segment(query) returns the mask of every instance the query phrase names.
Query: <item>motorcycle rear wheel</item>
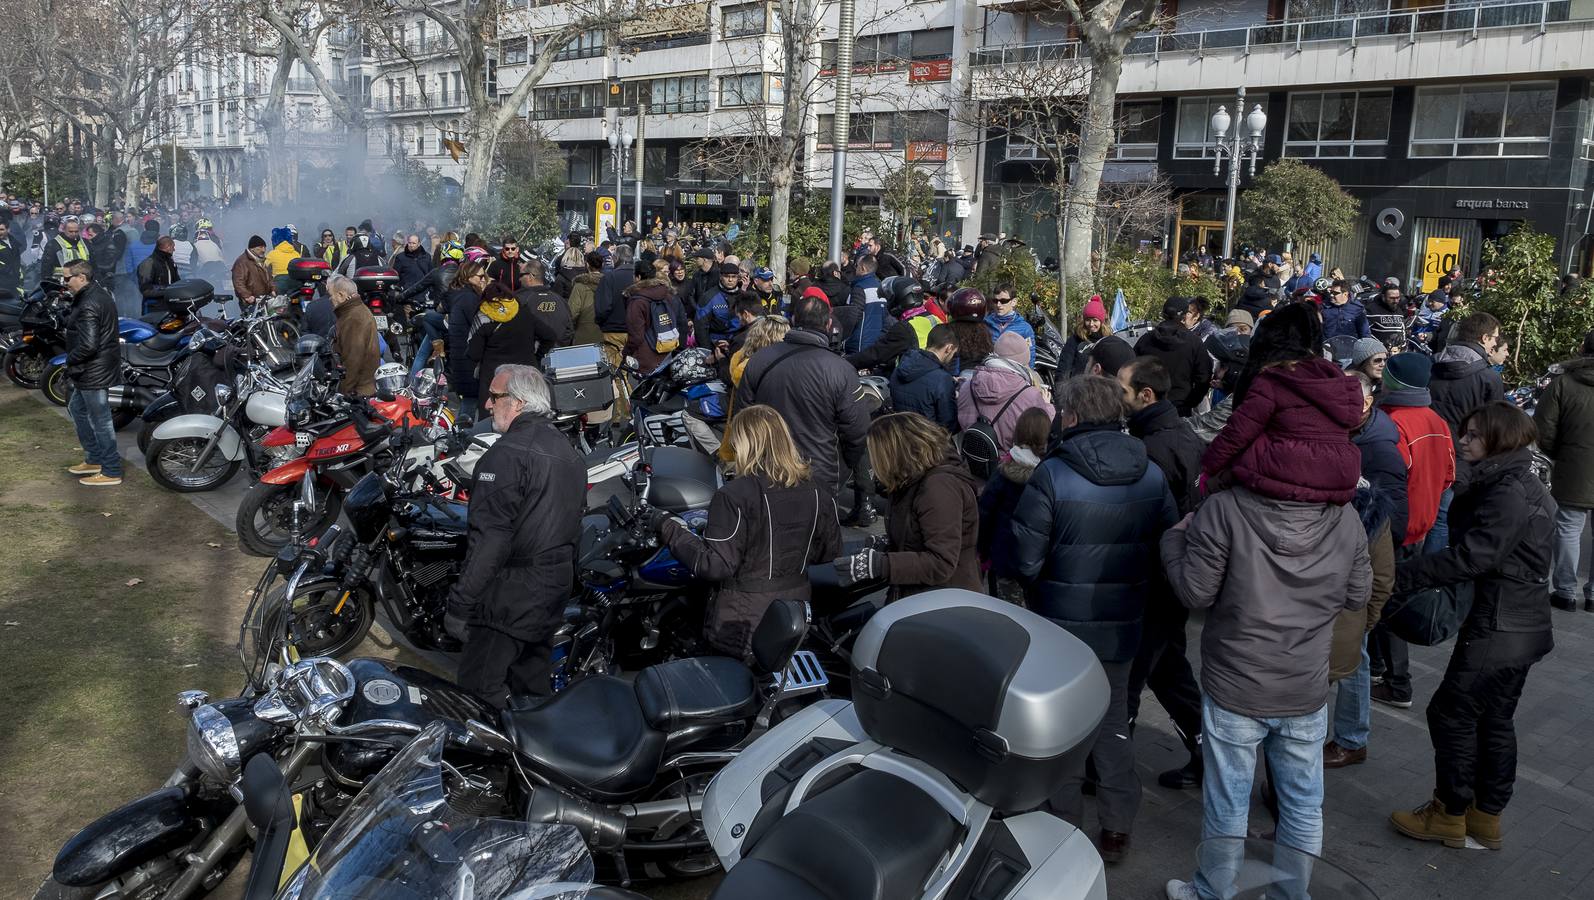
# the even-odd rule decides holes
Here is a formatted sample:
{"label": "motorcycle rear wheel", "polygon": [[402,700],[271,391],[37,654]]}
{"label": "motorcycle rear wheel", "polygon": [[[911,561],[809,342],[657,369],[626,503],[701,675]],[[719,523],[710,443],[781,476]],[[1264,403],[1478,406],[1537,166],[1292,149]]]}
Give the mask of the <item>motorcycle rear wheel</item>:
{"label": "motorcycle rear wheel", "polygon": [[[282,485],[257,482],[246,492],[237,512],[235,524],[241,550],[252,555],[272,558],[289,540],[293,502],[301,489],[297,483]],[[337,520],[343,500],[343,489],[323,487],[318,493],[320,500],[319,509],[310,511],[302,525],[304,535],[318,535]]]}
{"label": "motorcycle rear wheel", "polygon": [[26,390],[32,390],[40,388],[45,370],[48,366],[48,358],[41,351],[30,348],[23,348],[6,352],[4,356],[3,365],[6,376],[14,384]]}
{"label": "motorcycle rear wheel", "polygon": [[194,461],[205,447],[208,439],[200,437],[183,437],[166,439],[152,438],[145,453],[146,467],[153,480],[166,489],[181,493],[210,491],[226,483],[236,474],[242,464],[240,460],[228,460],[216,449],[208,462],[200,471],[190,471]]}
{"label": "motorcycle rear wheel", "polygon": [[47,367],[41,378],[40,387],[45,397],[52,403],[58,406],[65,407],[70,397],[71,387],[65,365],[53,365]]}
{"label": "motorcycle rear wheel", "polygon": [[275,635],[283,628],[281,618],[285,609],[290,609],[292,632],[301,636],[292,643],[299,659],[323,656],[340,658],[359,646],[369,632],[374,619],[374,603],[370,591],[364,587],[354,589],[335,615],[333,611],[339,607],[343,592],[337,582],[323,581],[299,586],[292,598],[284,598],[285,585],[274,590],[267,598],[268,609],[262,620],[262,634]]}

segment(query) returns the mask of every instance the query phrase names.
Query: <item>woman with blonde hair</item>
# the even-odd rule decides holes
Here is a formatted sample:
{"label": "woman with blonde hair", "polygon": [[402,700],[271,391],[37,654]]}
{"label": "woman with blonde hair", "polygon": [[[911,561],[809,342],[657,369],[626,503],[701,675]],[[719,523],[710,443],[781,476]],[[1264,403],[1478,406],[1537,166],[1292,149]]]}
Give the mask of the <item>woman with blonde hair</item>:
{"label": "woman with blonde hair", "polygon": [[868,430],[867,449],[870,466],[890,499],[886,527],[888,550],[867,549],[835,561],[840,580],[845,584],[882,577],[892,586],[890,600],[937,588],[952,587],[984,592],[976,546],[979,529],[978,494],[981,486],[959,461],[947,430],[916,413],[893,413],[877,419]]}
{"label": "woman with blonde hair", "polygon": [[678,517],[663,518],[658,533],[674,554],[698,577],[718,582],[706,629],[707,642],[716,650],[747,662],[751,657],[751,636],[770,605],[777,599],[809,599],[808,565],[833,559],[841,550],[840,526],[833,497],[813,480],[810,470],[797,451],[787,424],[771,406],[754,404],[732,417],[724,439],[735,455],[737,476],[713,495],[702,535],[694,534]]}

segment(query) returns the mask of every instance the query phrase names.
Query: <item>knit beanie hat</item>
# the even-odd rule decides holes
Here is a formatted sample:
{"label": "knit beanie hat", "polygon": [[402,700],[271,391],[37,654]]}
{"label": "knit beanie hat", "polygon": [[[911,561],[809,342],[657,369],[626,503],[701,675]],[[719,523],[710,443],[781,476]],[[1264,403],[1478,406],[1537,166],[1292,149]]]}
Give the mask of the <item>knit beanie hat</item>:
{"label": "knit beanie hat", "polygon": [[1387,353],[1387,349],[1383,342],[1374,338],[1369,337],[1358,339],[1353,345],[1348,368],[1356,368],[1369,359],[1381,353]]}
{"label": "knit beanie hat", "polygon": [[1398,354],[1391,356],[1387,362],[1383,378],[1385,389],[1398,390],[1409,388],[1427,389],[1430,385],[1433,362],[1428,354],[1416,352]]}
{"label": "knit beanie hat", "polygon": [[1016,332],[1006,330],[995,343],[994,348],[997,355],[1006,360],[1021,366],[1028,367],[1031,355],[1031,349],[1029,340]]}
{"label": "knit beanie hat", "polygon": [[1106,310],[1102,298],[1098,295],[1093,295],[1083,308],[1082,318],[1093,318],[1105,322],[1107,318]]}
{"label": "knit beanie hat", "polygon": [[256,247],[263,248],[267,246],[265,239],[258,235],[252,235],[249,240],[247,245],[249,249],[258,248]]}
{"label": "knit beanie hat", "polygon": [[1254,328],[1255,324],[1255,320],[1251,313],[1246,310],[1240,309],[1234,309],[1228,315],[1225,322],[1226,327],[1234,327],[1238,325],[1243,325],[1249,328]]}
{"label": "knit beanie hat", "polygon": [[1091,360],[1101,367],[1103,376],[1115,377],[1122,366],[1135,358],[1134,348],[1127,342],[1115,336],[1107,336],[1098,341],[1091,350]]}

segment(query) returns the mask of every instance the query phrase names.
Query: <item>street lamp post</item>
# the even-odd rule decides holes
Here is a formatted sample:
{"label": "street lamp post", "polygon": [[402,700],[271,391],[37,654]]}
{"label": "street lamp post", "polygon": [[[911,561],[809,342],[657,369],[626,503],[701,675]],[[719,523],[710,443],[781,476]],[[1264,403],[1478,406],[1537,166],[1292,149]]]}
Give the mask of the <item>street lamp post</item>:
{"label": "street lamp post", "polygon": [[[1256,162],[1262,151],[1267,118],[1259,103],[1245,119],[1243,130],[1240,123],[1233,122],[1225,107],[1221,106],[1210,120],[1215,150],[1214,175],[1221,174],[1224,156],[1229,157],[1229,165],[1222,259],[1232,259],[1233,239],[1239,180],[1241,167],[1249,154],[1249,175],[1255,176]],[[1245,106],[1245,87],[1238,88],[1236,103],[1237,114],[1243,113]],[[1234,126],[1232,138],[1228,137],[1230,126]],[[1242,138],[1242,131],[1249,134]]]}
{"label": "street lamp post", "polygon": [[633,134],[625,132],[622,118],[617,113],[615,130],[610,133],[607,139],[614,155],[616,175],[615,210],[615,221],[613,227],[616,237],[620,236],[623,217],[623,206],[624,202],[623,185],[624,164],[626,159],[626,154],[635,139]]}

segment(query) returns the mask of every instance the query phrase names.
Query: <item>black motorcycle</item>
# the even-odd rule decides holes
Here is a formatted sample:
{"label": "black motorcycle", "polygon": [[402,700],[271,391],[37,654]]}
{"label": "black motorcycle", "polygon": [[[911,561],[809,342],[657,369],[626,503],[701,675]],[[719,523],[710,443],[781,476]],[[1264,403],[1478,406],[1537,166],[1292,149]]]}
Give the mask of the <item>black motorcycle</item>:
{"label": "black motorcycle", "polygon": [[65,329],[67,316],[71,303],[71,296],[58,281],[47,280],[24,301],[18,313],[18,328],[0,335],[0,350],[4,351],[3,364],[5,374],[13,384],[28,390],[39,389],[51,359],[66,351]]}

